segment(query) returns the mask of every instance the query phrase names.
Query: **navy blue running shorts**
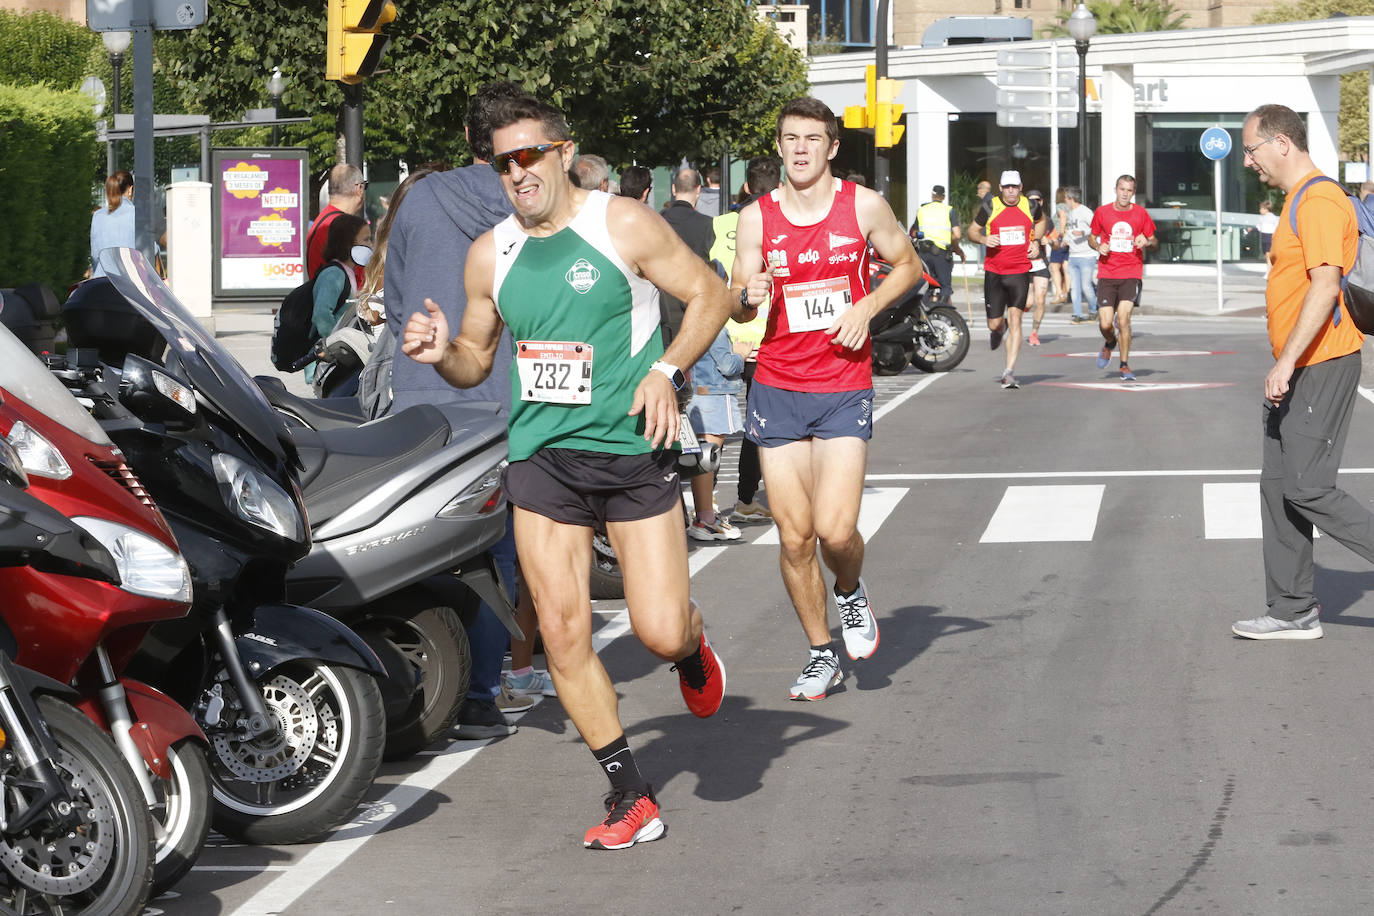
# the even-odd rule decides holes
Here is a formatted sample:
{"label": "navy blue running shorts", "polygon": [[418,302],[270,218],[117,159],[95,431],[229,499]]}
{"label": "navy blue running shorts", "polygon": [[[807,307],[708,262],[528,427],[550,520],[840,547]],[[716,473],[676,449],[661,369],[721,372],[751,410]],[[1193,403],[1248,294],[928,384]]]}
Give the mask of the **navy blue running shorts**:
{"label": "navy blue running shorts", "polygon": [[872,432],[872,406],[875,392],[872,388],[834,393],[796,392],[769,386],[755,380],[749,395],[745,427],[747,439],[762,447],[775,447],[810,438],[826,439],[852,437],[869,440]]}
{"label": "navy blue running shorts", "polygon": [[509,463],[503,474],[503,484],[509,502],[521,508],[565,524],[604,528],[606,522],[632,521],[658,516],[679,504],[682,498],[677,463],[678,451],[665,449],[636,455],[619,455],[586,450],[545,447],[524,460]]}

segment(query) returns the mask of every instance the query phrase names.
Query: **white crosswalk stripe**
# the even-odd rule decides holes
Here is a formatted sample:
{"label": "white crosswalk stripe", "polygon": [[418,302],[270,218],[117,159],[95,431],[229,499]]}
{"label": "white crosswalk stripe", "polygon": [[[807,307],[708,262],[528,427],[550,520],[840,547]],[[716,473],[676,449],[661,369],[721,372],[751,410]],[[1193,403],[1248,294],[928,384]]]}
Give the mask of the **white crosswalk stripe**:
{"label": "white crosswalk stripe", "polygon": [[1257,538],[1261,537],[1261,525],[1258,481],[1233,483],[1204,483],[1203,488],[1204,536],[1208,540]]}
{"label": "white crosswalk stripe", "polygon": [[1091,541],[1095,532],[1098,513],[1105,488],[1102,484],[1081,485],[1008,486],[980,541],[985,543],[1052,542],[1065,541]]}

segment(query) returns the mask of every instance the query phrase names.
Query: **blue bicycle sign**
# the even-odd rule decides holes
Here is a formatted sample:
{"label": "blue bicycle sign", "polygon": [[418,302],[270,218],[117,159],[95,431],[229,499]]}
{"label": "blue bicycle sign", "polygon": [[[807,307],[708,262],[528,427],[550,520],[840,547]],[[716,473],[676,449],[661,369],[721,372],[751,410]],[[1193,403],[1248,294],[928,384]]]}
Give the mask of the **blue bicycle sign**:
{"label": "blue bicycle sign", "polygon": [[1202,133],[1200,140],[1200,147],[1203,154],[1211,160],[1219,160],[1228,155],[1232,147],[1232,140],[1230,134],[1225,129],[1218,127],[1211,127]]}

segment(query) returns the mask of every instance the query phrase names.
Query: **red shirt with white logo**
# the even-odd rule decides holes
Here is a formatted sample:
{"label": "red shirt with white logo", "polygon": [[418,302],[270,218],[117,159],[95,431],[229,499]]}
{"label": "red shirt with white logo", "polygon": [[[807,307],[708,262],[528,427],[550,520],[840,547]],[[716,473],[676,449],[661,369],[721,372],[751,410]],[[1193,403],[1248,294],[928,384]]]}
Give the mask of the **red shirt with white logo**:
{"label": "red shirt with white logo", "polygon": [[1127,211],[1117,210],[1113,203],[1097,207],[1090,228],[1091,233],[1109,244],[1109,253],[1105,256],[1099,255],[1098,278],[1119,279],[1143,279],[1144,250],[1135,248],[1134,240],[1139,234],[1149,238],[1155,235],[1156,227],[1147,211],[1134,203]]}
{"label": "red shirt with white logo", "polygon": [[792,391],[828,393],[871,389],[871,342],[866,339],[862,348],[855,351],[833,343],[828,331],[837,318],[868,294],[868,249],[855,212],[855,184],[835,178],[836,188],[829,213],[814,225],[798,226],[781,213],[781,188],[758,199],[762,220],[764,261],[774,267],[771,300],[764,337],[758,355],[755,379],[769,386]]}

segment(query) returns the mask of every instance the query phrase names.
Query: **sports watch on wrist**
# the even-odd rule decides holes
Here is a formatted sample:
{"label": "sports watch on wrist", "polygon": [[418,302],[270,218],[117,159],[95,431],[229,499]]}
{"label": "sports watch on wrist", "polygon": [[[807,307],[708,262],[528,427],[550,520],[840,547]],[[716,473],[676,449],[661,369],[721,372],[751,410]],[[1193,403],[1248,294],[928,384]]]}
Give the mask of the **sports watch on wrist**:
{"label": "sports watch on wrist", "polygon": [[663,361],[655,361],[651,366],[651,370],[655,370],[661,373],[669,379],[673,385],[675,390],[680,391],[686,384],[686,377],[682,370],[677,367]]}
{"label": "sports watch on wrist", "polygon": [[749,293],[747,285],[742,287],[740,291],[739,300],[741,307],[746,309],[751,307],[748,297]]}

